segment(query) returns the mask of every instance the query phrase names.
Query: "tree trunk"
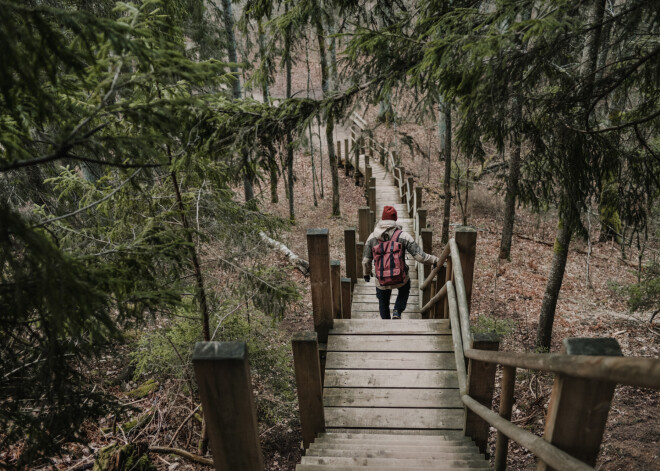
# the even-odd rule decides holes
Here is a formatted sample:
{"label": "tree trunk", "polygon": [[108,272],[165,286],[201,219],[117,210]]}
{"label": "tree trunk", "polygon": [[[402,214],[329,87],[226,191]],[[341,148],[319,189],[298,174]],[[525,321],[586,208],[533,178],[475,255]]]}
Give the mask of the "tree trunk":
{"label": "tree trunk", "polygon": [[[287,132],[286,139],[287,158],[286,159],[287,175],[289,210],[289,218],[292,223],[295,222],[295,211],[294,178],[293,166],[294,162],[293,141],[291,132]],[[286,99],[291,98],[292,92],[292,80],[291,75],[292,71],[291,50],[291,32],[288,28],[285,33],[285,58],[286,80]],[[288,12],[288,6],[284,9]]]}
{"label": "tree trunk", "polygon": [[[334,135],[334,121],[333,110],[329,109],[326,115],[326,137],[329,159],[329,163],[332,181],[332,216],[340,216],[339,182],[335,151],[333,143]],[[324,97],[326,97],[329,91],[329,73],[326,55],[325,39],[323,33],[323,28],[320,15],[315,18],[315,23],[317,38],[319,44],[322,79],[322,86]]]}
{"label": "tree trunk", "polygon": [[[555,243],[553,261],[546,287],[542,304],[536,342],[537,349],[546,351],[550,348],[553,324],[557,302],[563,278],[573,228],[570,222],[580,215],[578,210],[578,214],[568,214],[560,215],[559,227]],[[584,84],[584,99],[581,105],[585,112],[583,116],[585,127],[589,125],[589,116],[585,113],[589,108],[594,83],[603,14],[606,0],[594,0],[589,11],[587,21],[591,28],[585,40],[579,75]],[[565,212],[571,209],[564,209]]]}
{"label": "tree trunk", "polygon": [[[318,203],[316,191],[317,182],[316,173],[314,154],[314,150],[311,120],[308,123],[309,143],[309,150],[311,158],[312,184],[313,188],[313,201],[314,207],[318,207]],[[311,74],[309,58],[308,41],[305,37],[306,68],[307,66],[307,98],[310,98],[311,84]]]}
{"label": "tree trunk", "polygon": [[[520,176],[521,158],[521,144],[520,137],[517,133],[513,142],[513,148],[509,163],[509,171],[505,199],[504,217],[499,256],[500,259],[510,259],[513,230],[515,221],[515,216],[516,202],[518,191],[518,185]],[[519,122],[522,114],[522,100],[518,96],[513,103],[513,116],[514,122]]]}
{"label": "tree trunk", "polygon": [[439,132],[440,136],[444,136],[444,145],[442,151],[445,161],[445,171],[443,183],[444,195],[445,194],[442,230],[441,240],[442,244],[447,244],[449,240],[449,231],[451,208],[451,173],[452,153],[451,130],[451,104],[443,102],[439,108]]}
{"label": "tree trunk", "polygon": [[[269,143],[268,150],[268,158],[270,178],[270,185],[271,203],[278,203],[279,200],[277,188],[278,184],[278,169],[276,161],[275,148]],[[266,59],[265,36],[262,21],[257,19],[259,51],[261,60],[264,63]],[[264,104],[269,102],[269,87],[267,78],[265,78],[262,83],[262,95]]]}
{"label": "tree trunk", "polygon": [[[234,20],[232,10],[231,0],[222,0],[223,10],[223,17],[226,34],[228,57],[229,63],[238,63],[236,38],[234,32]],[[243,178],[245,201],[248,202],[254,199],[254,191],[253,187],[254,173],[251,167],[249,151],[242,149],[242,165],[244,174]],[[232,84],[232,94],[234,99],[240,99],[242,96],[241,86],[238,67],[234,65],[229,68],[235,78]]]}
{"label": "tree trunk", "polygon": [[571,239],[572,232],[571,228],[560,219],[557,235],[555,240],[553,260],[542,303],[541,311],[537,333],[536,344],[537,351],[549,351],[551,343],[553,325],[557,302],[564,275],[568,254],[568,250]]}

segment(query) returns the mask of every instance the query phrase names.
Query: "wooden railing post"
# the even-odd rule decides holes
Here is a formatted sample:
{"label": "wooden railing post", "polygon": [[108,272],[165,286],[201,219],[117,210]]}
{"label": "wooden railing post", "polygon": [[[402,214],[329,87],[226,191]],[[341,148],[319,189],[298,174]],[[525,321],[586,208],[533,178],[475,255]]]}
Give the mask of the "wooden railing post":
{"label": "wooden railing post", "polygon": [[362,278],[364,276],[362,263],[364,247],[364,242],[357,242],[356,245],[356,274],[358,278]]}
{"label": "wooden railing post", "polygon": [[[514,402],[514,396],[516,372],[516,368],[509,366],[502,366],[501,392],[500,399],[499,415],[503,418],[510,421]],[[495,471],[504,471],[506,468],[509,438],[498,430],[497,435],[495,458]]]}
{"label": "wooden railing post", "polygon": [[415,210],[419,210],[420,207],[421,209],[422,204],[423,192],[423,188],[419,186],[417,186],[416,188],[415,186],[416,198],[416,203]]}
{"label": "wooden railing post", "polygon": [[[428,229],[422,229],[420,233],[422,244],[422,249],[425,253],[430,254],[432,247],[432,231]],[[427,304],[431,298],[431,293],[433,282],[423,290],[421,303],[421,307]],[[430,265],[424,265],[424,281],[428,277],[432,268]],[[433,317],[434,308],[430,310],[423,314],[423,318]]]}
{"label": "wooden railing post", "polygon": [[[360,207],[358,210],[359,236],[359,242],[366,242],[367,238],[370,233],[370,207]],[[357,256],[361,258],[361,253]]]}
{"label": "wooden railing post", "polygon": [[[417,231],[421,233],[422,230],[427,228],[427,210],[423,208],[421,208],[417,210],[417,214],[415,222],[417,227],[416,226]],[[426,251],[424,252],[431,253],[431,248],[429,248],[429,251],[425,250]]]}
{"label": "wooden railing post", "polygon": [[360,179],[360,163],[359,165],[360,159],[360,147],[358,141],[354,141],[354,142],[355,170],[354,176],[355,180],[355,185],[359,185]]}
{"label": "wooden railing post", "polygon": [[333,319],[341,319],[341,287],[340,282],[341,278],[340,267],[340,262],[337,260],[332,260],[330,264],[331,274],[331,280],[333,311]]}
{"label": "wooden railing post", "polygon": [[[467,388],[468,395],[486,407],[491,408],[495,382],[496,364],[492,363],[474,360],[470,359],[468,367],[468,380]],[[488,459],[489,455],[487,446],[490,425],[483,419],[467,408],[465,419],[465,435],[472,438],[479,449]],[[480,333],[474,334],[472,348],[483,350],[497,351],[499,348],[499,336],[493,333]],[[457,328],[457,326],[452,326],[452,328]]]}
{"label": "wooden railing post", "polygon": [[[453,281],[453,264],[454,262],[451,256],[447,258],[446,264],[445,279],[445,283],[449,281]],[[448,298],[445,298],[442,315],[442,319],[449,319],[449,313]]]}
{"label": "wooden railing post", "polygon": [[357,257],[356,250],[356,229],[351,227],[344,230],[345,253],[346,275],[351,281],[353,287],[357,281],[356,268],[356,261]]}
{"label": "wooden railing post", "polygon": [[363,151],[364,158],[365,172],[368,167],[370,167],[370,160],[369,155],[366,154],[366,150],[364,153]]}
{"label": "wooden railing post", "polygon": [[365,186],[364,184],[365,191],[365,195],[367,198],[368,204],[371,205],[369,198],[370,198],[369,191],[371,184],[370,184],[372,176],[372,170],[371,166],[365,166]]}
{"label": "wooden railing post", "polygon": [[477,229],[469,226],[460,226],[456,228],[454,237],[459,250],[460,258],[468,306],[469,311],[471,308],[471,297],[474,273],[474,267],[476,252]]}
{"label": "wooden railing post", "polygon": [[349,140],[345,138],[344,143],[344,149],[345,169],[345,176],[349,176],[350,165],[350,161],[349,156],[350,156],[349,151]]}
{"label": "wooden railing post", "polygon": [[292,344],[296,382],[300,414],[303,443],[304,448],[307,449],[318,433],[325,432],[325,425],[321,373],[319,358],[319,349],[316,332],[299,332],[294,334]]}
{"label": "wooden railing post", "polygon": [[[433,284],[434,288],[431,294],[434,296],[441,288],[446,282],[446,276],[447,266],[445,265],[441,267],[436,276],[435,283]],[[444,318],[444,313],[445,303],[438,302],[435,306],[433,317],[435,319],[439,319]],[[446,316],[449,317],[449,313],[447,312]]]}
{"label": "wooden railing post", "polygon": [[412,206],[414,202],[413,200],[414,196],[414,178],[411,176],[407,178],[407,184],[405,188],[406,190],[408,206],[409,206],[409,212],[412,214],[414,208]]}
{"label": "wooden railing post", "polygon": [[332,292],[330,268],[329,239],[329,234],[328,229],[309,229],[307,233],[308,255],[310,266],[310,278],[312,301],[314,324],[315,330],[318,334],[319,343],[327,343],[328,333],[333,324]]}
{"label": "wooden railing post", "polygon": [[369,198],[369,208],[371,212],[375,215],[376,209],[376,189],[375,184],[374,186],[370,186],[368,189]]}
{"label": "wooden railing post", "polygon": [[195,344],[192,358],[212,453],[215,470],[220,471],[244,470],[249,471],[264,471],[263,456],[261,450],[247,354],[246,342],[199,342]]}
{"label": "wooden railing post", "polygon": [[[556,374],[547,414],[544,435],[544,439],[567,453],[591,466],[595,465],[608,415],[616,383],[607,381],[583,379],[561,374]],[[612,338],[568,338],[563,340],[563,354],[572,355],[623,356],[618,342]],[[539,461],[537,471],[543,471],[554,469]]]}
{"label": "wooden railing post", "polygon": [[352,283],[350,278],[346,277],[341,277],[341,303],[342,301],[341,318],[344,319],[351,319],[351,297]]}

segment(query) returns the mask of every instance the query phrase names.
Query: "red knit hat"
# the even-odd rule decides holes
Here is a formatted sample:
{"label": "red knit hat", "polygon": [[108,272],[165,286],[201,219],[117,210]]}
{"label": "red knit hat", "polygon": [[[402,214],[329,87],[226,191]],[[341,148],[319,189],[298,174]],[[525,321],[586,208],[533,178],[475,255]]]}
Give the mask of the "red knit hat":
{"label": "red knit hat", "polygon": [[385,206],[383,210],[383,211],[381,219],[384,220],[391,220],[396,221],[397,219],[397,212],[395,208],[391,206]]}

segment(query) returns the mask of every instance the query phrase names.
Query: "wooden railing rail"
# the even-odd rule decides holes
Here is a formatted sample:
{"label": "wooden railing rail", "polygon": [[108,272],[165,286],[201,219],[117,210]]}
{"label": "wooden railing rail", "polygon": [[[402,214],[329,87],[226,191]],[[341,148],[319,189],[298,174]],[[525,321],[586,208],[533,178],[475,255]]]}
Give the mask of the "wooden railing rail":
{"label": "wooden railing rail", "polygon": [[660,360],[651,358],[633,357],[577,355],[520,353],[510,352],[494,352],[472,349],[466,349],[464,353],[466,358],[507,366],[525,369],[572,376],[585,379],[616,382],[618,384],[656,389],[660,389]]}

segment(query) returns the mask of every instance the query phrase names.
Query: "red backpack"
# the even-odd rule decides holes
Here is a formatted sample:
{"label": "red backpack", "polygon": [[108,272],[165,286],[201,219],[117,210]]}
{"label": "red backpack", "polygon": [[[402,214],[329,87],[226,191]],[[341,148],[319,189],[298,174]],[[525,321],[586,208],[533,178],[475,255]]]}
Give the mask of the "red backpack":
{"label": "red backpack", "polygon": [[375,273],[380,285],[385,286],[394,285],[403,283],[406,275],[405,264],[405,250],[403,246],[399,241],[401,230],[396,230],[390,239],[379,243],[373,247],[372,252],[375,263]]}

